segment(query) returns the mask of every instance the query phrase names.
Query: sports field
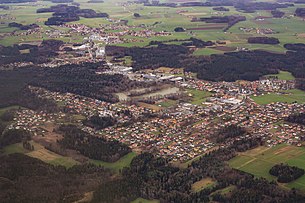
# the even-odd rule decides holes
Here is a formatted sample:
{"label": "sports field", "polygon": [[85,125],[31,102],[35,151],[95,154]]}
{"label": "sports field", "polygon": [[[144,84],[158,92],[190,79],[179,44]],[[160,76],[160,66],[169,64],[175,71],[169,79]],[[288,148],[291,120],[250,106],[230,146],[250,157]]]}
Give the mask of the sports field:
{"label": "sports field", "polygon": [[[305,147],[298,147],[290,145],[282,144],[277,146],[270,148],[262,146],[254,149],[240,154],[234,158],[229,161],[229,165],[234,168],[250,173],[258,177],[263,177],[269,180],[276,180],[276,177],[269,174],[269,170],[276,164],[281,163],[285,163],[289,165],[294,166],[305,169]],[[286,184],[282,184],[284,187],[300,189],[300,190],[305,191],[305,176],[303,176],[296,180]]]}
{"label": "sports field", "polygon": [[277,93],[273,93],[257,96],[251,96],[252,99],[258,104],[263,105],[272,103],[277,102],[282,102],[291,103],[295,102],[300,103],[305,103],[305,92],[301,90],[297,89],[293,89],[293,90],[284,91],[282,92],[286,94]]}
{"label": "sports field", "polygon": [[191,99],[191,102],[189,103],[196,105],[202,105],[202,102],[205,102],[207,97],[211,96],[212,93],[205,91],[198,90],[194,89],[188,89],[187,92],[189,95]]}

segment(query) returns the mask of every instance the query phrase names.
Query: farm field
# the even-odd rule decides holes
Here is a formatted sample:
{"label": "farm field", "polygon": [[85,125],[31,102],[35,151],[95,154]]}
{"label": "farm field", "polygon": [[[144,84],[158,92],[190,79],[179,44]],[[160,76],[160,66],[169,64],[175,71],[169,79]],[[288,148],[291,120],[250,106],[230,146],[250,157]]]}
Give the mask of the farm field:
{"label": "farm field", "polygon": [[269,104],[275,102],[284,102],[291,103],[295,102],[300,103],[305,103],[305,92],[301,90],[295,89],[291,90],[283,91],[284,94],[273,93],[257,96],[251,96],[252,99],[258,104],[262,105]]}
{"label": "farm field", "polygon": [[[304,21],[297,17],[293,16],[295,8],[278,9],[286,12],[286,18],[276,19],[271,18],[271,13],[267,11],[262,11],[251,13],[241,13],[233,7],[227,7],[231,10],[227,12],[216,12],[210,7],[179,7],[175,8],[169,7],[160,7],[152,6],[148,7],[141,4],[122,5],[123,0],[117,0],[113,1],[107,0],[103,3],[90,3],[84,0],[76,0],[75,2],[79,3],[81,8],[93,9],[98,12],[107,12],[112,20],[128,20],[128,25],[133,26],[145,25],[149,29],[156,31],[166,31],[171,32],[171,35],[145,38],[141,37],[135,37],[138,41],[119,44],[117,45],[127,47],[138,46],[143,47],[148,45],[151,40],[164,41],[174,39],[188,39],[192,37],[204,40],[218,40],[231,42],[224,47],[231,48],[246,48],[250,50],[255,50],[260,49],[275,52],[285,53],[286,49],[282,46],[286,43],[291,43],[304,42],[304,36],[305,30]],[[43,13],[37,14],[36,9],[49,7],[57,4],[46,1],[38,1],[37,3],[21,4],[10,4],[12,9],[8,10],[0,10],[0,15],[8,14],[15,22],[24,24],[37,23],[43,30],[60,29],[56,26],[45,26],[43,22],[53,14],[49,13]],[[245,16],[248,19],[235,25],[226,32],[222,30],[225,25],[200,22],[191,22],[192,18],[229,15],[236,15],[236,14]],[[263,36],[254,32],[245,32],[239,29],[242,27],[245,28],[264,29],[269,28],[274,30],[275,34],[269,34],[270,37],[276,37],[280,39],[280,45],[252,44],[247,44],[247,38],[254,36]],[[44,35],[31,34],[26,36],[10,36],[0,37],[0,45],[10,46],[17,43],[26,42],[38,42],[44,39],[48,39],[48,36]],[[110,20],[98,18],[82,18],[78,21],[69,24],[78,23],[93,27],[97,27],[102,24],[111,24]],[[13,20],[3,19],[3,23],[0,27],[0,33],[10,33],[15,30],[17,34],[23,32],[17,29],[8,27],[8,23]],[[222,54],[224,51],[207,48],[205,49],[200,49],[194,52],[195,56],[215,54]],[[61,37],[58,39],[68,42],[81,43],[84,37],[75,34],[71,37]],[[183,27],[187,32],[174,32],[175,27]],[[263,23],[254,19],[260,16],[264,16],[267,18]],[[139,13],[142,17],[134,18],[133,13]]]}
{"label": "farm field", "polygon": [[[230,160],[229,165],[234,168],[254,175],[258,177],[263,177],[270,181],[275,180],[277,178],[269,174],[269,170],[276,164],[281,163],[285,163],[289,165],[294,166],[305,169],[305,147],[298,147],[286,144],[282,144],[277,146],[270,148],[262,146],[246,152],[240,154],[236,157]],[[300,189],[300,190],[305,191],[305,175],[296,180],[286,184],[282,184],[284,187]]]}
{"label": "farm field", "polygon": [[91,159],[90,162],[100,166],[105,166],[103,167],[108,168],[114,170],[116,172],[118,172],[125,167],[128,167],[130,164],[132,160],[136,155],[136,153],[134,152],[130,152],[130,153],[126,155],[117,161],[113,163],[100,161],[99,160],[95,160]]}
{"label": "farm field", "polygon": [[53,165],[59,165],[64,166],[68,168],[73,166],[74,165],[78,164],[80,163],[76,161],[69,157],[65,157],[57,154],[46,149],[41,145],[35,142],[31,141],[30,143],[34,146],[34,151],[29,151],[23,148],[22,143],[18,143],[14,144],[8,146],[3,149],[4,153],[4,154],[21,153],[41,160],[47,163],[49,163]]}

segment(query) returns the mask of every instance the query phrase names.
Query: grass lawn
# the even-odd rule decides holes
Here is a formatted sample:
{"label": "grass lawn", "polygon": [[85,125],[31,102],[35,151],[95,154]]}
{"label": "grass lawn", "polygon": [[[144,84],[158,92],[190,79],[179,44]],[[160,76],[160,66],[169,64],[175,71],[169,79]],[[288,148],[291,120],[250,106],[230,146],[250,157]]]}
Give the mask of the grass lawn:
{"label": "grass lawn", "polygon": [[162,107],[167,108],[173,106],[177,104],[177,101],[169,99],[165,99],[165,100],[157,104],[160,105]]}
{"label": "grass lawn", "polygon": [[[282,144],[271,148],[263,147],[259,147],[255,149],[247,151],[248,152],[241,153],[236,157],[229,161],[229,165],[234,168],[250,173],[258,177],[263,177],[270,181],[277,178],[269,174],[269,170],[276,164],[281,163],[285,163],[289,165],[294,166],[305,169],[305,147],[298,147],[290,145]],[[305,175],[296,180],[286,184],[281,184],[285,187],[292,188],[296,188],[305,191]]]}
{"label": "grass lawn", "polygon": [[203,91],[194,89],[188,89],[187,91],[191,96],[191,104],[198,105],[202,105],[202,102],[205,102],[207,97],[211,96],[211,93],[207,91]]}
{"label": "grass lawn", "polygon": [[114,170],[115,172],[119,172],[119,170],[129,166],[132,160],[136,155],[136,153],[135,152],[131,152],[123,157],[117,161],[113,163],[100,161],[101,160],[91,160],[89,161],[97,165]]}
{"label": "grass lawn", "polygon": [[159,201],[157,200],[149,200],[141,198],[137,198],[137,199],[131,202],[132,203],[159,203]]}
{"label": "grass lawn", "polygon": [[197,192],[201,191],[203,189],[214,186],[217,183],[211,178],[205,178],[201,180],[196,182],[192,185],[192,191]]}
{"label": "grass lawn", "polygon": [[275,102],[282,102],[291,103],[295,102],[300,103],[305,103],[305,92],[301,90],[295,89],[292,90],[282,91],[288,94],[281,94],[273,93],[257,96],[251,96],[252,99],[258,104],[262,105],[269,104]]}
{"label": "grass lawn", "polygon": [[279,78],[277,79],[284,80],[294,80],[295,78],[290,72],[286,71],[281,71],[277,74],[273,74],[269,75],[266,76],[276,76]]}

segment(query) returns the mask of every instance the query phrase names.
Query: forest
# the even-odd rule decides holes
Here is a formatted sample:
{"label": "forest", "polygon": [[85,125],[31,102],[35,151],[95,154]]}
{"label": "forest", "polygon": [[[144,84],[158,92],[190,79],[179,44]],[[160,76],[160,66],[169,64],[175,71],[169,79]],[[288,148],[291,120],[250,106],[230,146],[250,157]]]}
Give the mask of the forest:
{"label": "forest", "polygon": [[299,178],[300,177],[304,175],[304,169],[299,168],[294,166],[290,166],[286,164],[280,163],[282,164],[278,164],[272,167],[269,172],[270,174],[277,177],[277,181],[280,183],[288,183]]}
{"label": "forest", "polygon": [[[55,40],[51,39],[52,40],[43,40],[41,44],[39,46],[26,44],[10,46],[5,47],[0,45],[0,65],[2,65],[19,62],[31,62],[37,64],[43,63],[49,61],[51,56],[52,57],[57,56],[57,53],[56,53],[59,49],[62,44],[63,46],[63,42],[59,40]],[[23,54],[19,51],[24,49],[29,49],[29,53]]]}
{"label": "forest", "polygon": [[59,132],[63,134],[63,139],[58,141],[60,145],[64,148],[68,149],[72,149],[78,151],[83,155],[88,157],[92,159],[99,160],[107,162],[114,162],[118,160],[125,155],[131,152],[131,150],[128,146],[117,141],[113,141],[107,140],[102,137],[98,137],[85,132],[73,125],[63,125],[58,128]]}
{"label": "forest", "polygon": [[2,203],[19,202],[73,202],[83,198],[83,194],[97,189],[100,184],[105,183],[110,180],[112,173],[104,168],[96,166],[92,164],[76,165],[68,169],[62,166],[54,166],[23,154],[16,154],[6,155],[0,156],[1,167],[0,168],[0,174],[1,178],[0,183],[1,190],[0,197]]}
{"label": "forest", "polygon": [[112,117],[110,116],[103,116],[103,117],[96,115],[95,115],[83,121],[83,124],[92,128],[94,128],[98,130],[109,127],[115,125],[117,121]]}
{"label": "forest", "polygon": [[2,134],[2,136],[0,133],[0,149],[6,146],[17,143],[24,141],[27,141],[31,139],[31,133],[28,131],[21,129],[13,129],[9,130],[5,130]]}
{"label": "forest", "polygon": [[39,27],[39,25],[38,25],[34,23],[35,24],[24,25],[19,23],[13,22],[11,23],[9,23],[8,26],[11,27],[15,27],[20,29],[21,30],[25,30],[34,29]]}
{"label": "forest", "polygon": [[229,24],[222,30],[225,32],[228,30],[237,23],[242,21],[246,21],[246,17],[244,16],[236,15],[233,15],[229,16],[214,16],[202,18],[197,19],[196,21],[202,21],[208,23],[225,23]]}
{"label": "forest", "polygon": [[59,67],[55,69],[49,69],[47,68],[42,71],[34,78],[30,82],[31,85],[41,87],[48,89],[52,91],[64,92],[68,92],[97,99],[104,101],[111,102],[117,102],[118,98],[113,95],[113,93],[125,91],[134,88],[147,87],[151,85],[150,83],[144,83],[130,80],[128,77],[120,74],[107,75],[103,74],[96,74],[99,68],[103,67],[103,62],[99,63],[85,63],[77,65],[64,65]]}
{"label": "forest", "polygon": [[299,17],[305,17],[305,8],[297,8],[295,12],[295,15]]}
{"label": "forest", "polygon": [[213,135],[211,137],[212,140],[215,140],[216,143],[222,143],[226,141],[228,139],[233,138],[244,135],[246,132],[246,130],[236,125],[230,125],[221,129]]}
{"label": "forest", "polygon": [[255,44],[279,44],[280,42],[277,38],[271,37],[249,37],[248,39],[248,43]]}
{"label": "forest", "polygon": [[271,13],[274,18],[282,18],[285,14],[286,13],[278,10],[272,10]]}
{"label": "forest", "polygon": [[298,88],[305,89],[305,64],[304,62],[305,44],[286,44],[285,47],[290,50],[285,54],[280,54],[257,50],[253,51],[244,51],[227,53],[220,55],[212,55],[208,57],[203,56],[197,57],[191,55],[192,52],[186,47],[182,45],[168,45],[158,43],[158,46],[142,48],[136,47],[127,48],[123,47],[109,46],[106,47],[106,54],[108,55],[117,57],[132,56],[134,70],[139,70],[149,68],[167,67],[178,68],[184,67],[185,71],[197,73],[197,78],[210,81],[228,81],[245,80],[252,81],[257,80],[264,75],[271,74],[277,74],[279,70],[287,71],[291,72],[296,79]]}
{"label": "forest", "polygon": [[287,117],[286,120],[287,121],[293,123],[302,124],[300,125],[305,125],[305,113],[296,113],[298,114],[293,114]]}
{"label": "forest", "polygon": [[[225,202],[245,202],[249,203],[264,202],[302,202],[304,197],[300,195],[293,190],[289,191],[282,189],[274,182],[271,183],[264,179],[255,177],[249,174],[228,167],[226,162],[235,156],[237,148],[243,151],[257,146],[250,144],[253,143],[250,139],[242,141],[243,147],[239,146],[239,143],[234,143],[231,147],[227,148],[218,149],[203,156],[197,161],[192,162],[186,169],[179,169],[170,165],[165,159],[159,158],[147,153],[141,154],[133,159],[130,168],[123,169],[122,174],[122,179],[109,182],[100,186],[98,190],[94,192],[93,202],[120,202],[127,203],[140,196],[146,199],[158,199],[161,203],[170,202],[181,203],[208,202],[212,201]],[[211,178],[217,182],[214,186],[206,188],[196,193],[191,190],[192,184],[207,177]],[[232,195],[228,196],[223,195],[216,191],[234,185],[238,188],[232,192]]]}

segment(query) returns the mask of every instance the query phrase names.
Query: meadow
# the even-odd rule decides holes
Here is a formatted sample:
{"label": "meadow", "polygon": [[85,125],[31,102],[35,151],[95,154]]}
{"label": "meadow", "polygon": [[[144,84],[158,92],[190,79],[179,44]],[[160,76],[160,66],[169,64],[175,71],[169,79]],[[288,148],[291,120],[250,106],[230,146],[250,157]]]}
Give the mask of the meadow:
{"label": "meadow", "polygon": [[126,155],[117,161],[113,163],[101,161],[99,160],[95,160],[91,159],[90,162],[97,165],[102,166],[109,169],[113,170],[118,173],[119,171],[125,167],[128,167],[130,164],[132,160],[136,155],[136,153],[134,152],[130,152],[130,153]]}
{"label": "meadow", "polygon": [[278,79],[283,80],[294,80],[295,78],[290,72],[286,71],[281,71],[277,74],[274,74],[266,75],[267,77],[270,76],[277,76]]}
{"label": "meadow", "polygon": [[205,178],[201,180],[196,182],[192,185],[192,191],[194,192],[198,192],[206,188],[212,187],[216,185],[216,182],[211,178]]}
{"label": "meadow", "polygon": [[[281,163],[285,163],[291,166],[296,166],[305,169],[305,147],[298,147],[290,145],[285,144],[281,144],[271,148],[261,146],[257,148],[241,153],[236,157],[229,161],[229,165],[233,168],[252,174],[258,177],[263,177],[270,181],[275,181],[277,178],[269,174],[269,170],[276,164]],[[301,189],[299,190],[305,191],[305,176],[303,176],[298,179],[289,183],[285,184],[281,184],[283,187]]]}
{"label": "meadow", "polygon": [[[147,7],[142,4],[136,4],[122,5],[123,0],[107,0],[103,3],[90,3],[86,0],[76,0],[75,2],[79,3],[81,8],[87,8],[96,10],[98,12],[107,12],[112,20],[128,20],[128,25],[135,26],[144,25],[149,29],[156,31],[165,31],[172,32],[172,35],[166,36],[145,38],[141,37],[136,37],[139,41],[119,44],[119,46],[123,46],[127,47],[138,46],[143,47],[148,45],[150,41],[156,40],[159,41],[165,41],[173,39],[186,39],[193,37],[204,40],[219,40],[228,42],[226,47],[230,47],[234,50],[237,48],[246,48],[250,50],[255,50],[260,49],[279,53],[283,53],[287,50],[282,46],[286,43],[291,43],[304,42],[304,36],[305,30],[304,21],[297,17],[293,16],[295,8],[279,9],[286,12],[285,18],[276,19],[272,18],[268,18],[262,23],[255,20],[256,17],[261,16],[271,17],[270,11],[260,11],[253,13],[240,13],[233,7],[227,7],[231,10],[227,12],[216,12],[210,7],[179,7],[175,8],[167,7],[155,7],[153,6]],[[49,27],[44,25],[44,21],[52,14],[48,13],[35,14],[38,8],[48,7],[56,4],[46,1],[39,1],[38,3],[20,4],[11,4],[11,11],[0,10],[0,15],[7,14],[14,18],[15,22],[28,24],[33,23],[39,24],[44,30],[58,28],[53,26]],[[211,26],[211,24],[200,22],[191,22],[192,18],[208,17],[213,16],[235,15],[236,14],[247,16],[247,20],[239,23],[235,25],[226,32],[223,32],[221,26]],[[247,38],[254,36],[262,36],[254,32],[245,32],[239,29],[240,27],[257,29],[260,28],[271,28],[276,32],[267,36],[279,38],[281,43],[277,45],[247,44]],[[7,46],[23,42],[35,42],[49,38],[45,35],[32,34],[27,36],[8,36],[0,38],[0,44]],[[112,23],[105,19],[83,18],[75,23],[81,23],[95,28],[101,24],[107,24]],[[205,48],[194,51],[194,56],[217,54],[222,54],[223,51],[208,48]],[[4,24],[0,25],[0,33],[9,33],[15,30],[18,34],[21,31],[8,27],[8,23],[13,20],[3,20]],[[77,35],[70,37],[64,37],[59,39],[68,42],[82,42],[82,37]],[[186,29],[186,32],[174,32],[175,27],[182,27]],[[135,18],[133,13],[139,13],[141,17]],[[301,3],[299,7],[305,7]]]}
{"label": "meadow", "polygon": [[305,92],[301,90],[297,89],[293,89],[291,90],[283,91],[284,94],[276,93],[271,93],[258,96],[251,96],[252,99],[258,104],[263,105],[272,103],[277,102],[281,102],[292,103],[296,102],[302,104],[300,103],[305,103]]}
{"label": "meadow", "polygon": [[69,168],[77,164],[79,164],[80,163],[76,161],[69,157],[65,157],[50,151],[46,149],[41,145],[33,141],[30,141],[31,145],[35,146],[33,151],[30,151],[23,148],[22,143],[18,143],[7,146],[3,149],[4,154],[21,153],[34,158],[40,159],[40,160],[53,165],[60,165]]}

